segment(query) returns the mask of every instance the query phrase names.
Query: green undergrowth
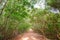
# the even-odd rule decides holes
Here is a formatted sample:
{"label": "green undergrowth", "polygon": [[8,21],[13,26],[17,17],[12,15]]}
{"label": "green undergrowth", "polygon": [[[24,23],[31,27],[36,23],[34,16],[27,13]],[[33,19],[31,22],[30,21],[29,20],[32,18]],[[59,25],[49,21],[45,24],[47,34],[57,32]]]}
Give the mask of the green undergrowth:
{"label": "green undergrowth", "polygon": [[[38,14],[34,15],[36,19],[35,20],[33,16],[33,25],[32,29],[36,31],[34,32],[36,32],[43,35],[48,38],[52,40],[56,40],[60,39],[59,35],[60,37],[60,13],[54,14],[56,13],[46,12],[45,13],[45,14],[41,12],[38,12]],[[43,12],[44,12],[44,11],[43,10]],[[42,14],[44,15],[41,15]],[[37,16],[36,17],[36,15],[37,15]]]}

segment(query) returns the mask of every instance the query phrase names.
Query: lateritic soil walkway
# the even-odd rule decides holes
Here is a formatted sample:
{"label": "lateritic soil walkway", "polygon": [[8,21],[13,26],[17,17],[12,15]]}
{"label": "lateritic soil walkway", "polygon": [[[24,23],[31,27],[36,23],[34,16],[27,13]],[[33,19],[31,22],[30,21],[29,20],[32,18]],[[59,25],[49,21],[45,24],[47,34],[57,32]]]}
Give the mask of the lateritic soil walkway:
{"label": "lateritic soil walkway", "polygon": [[31,28],[30,30],[22,35],[23,36],[18,35],[14,40],[50,40],[46,38],[42,35],[38,35],[40,34],[33,32],[33,30]]}

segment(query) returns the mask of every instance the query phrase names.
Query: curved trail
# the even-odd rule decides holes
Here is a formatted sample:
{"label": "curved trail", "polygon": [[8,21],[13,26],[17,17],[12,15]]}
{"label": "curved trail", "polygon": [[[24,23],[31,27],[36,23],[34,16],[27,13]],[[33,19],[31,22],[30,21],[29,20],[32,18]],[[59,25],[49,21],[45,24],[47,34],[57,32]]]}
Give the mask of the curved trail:
{"label": "curved trail", "polygon": [[30,29],[29,31],[23,34],[23,36],[20,36],[20,35],[15,38],[14,40],[50,40],[46,38],[42,35],[40,35],[32,31],[34,30]]}

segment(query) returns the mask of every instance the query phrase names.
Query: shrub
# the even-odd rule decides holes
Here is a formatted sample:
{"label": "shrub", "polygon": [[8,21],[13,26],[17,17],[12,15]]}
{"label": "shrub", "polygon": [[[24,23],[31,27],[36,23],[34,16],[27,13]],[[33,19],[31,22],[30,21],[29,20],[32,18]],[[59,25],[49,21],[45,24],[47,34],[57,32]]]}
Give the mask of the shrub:
{"label": "shrub", "polygon": [[[34,23],[33,27],[34,25],[33,30],[36,30],[34,31],[40,34],[42,34],[48,38],[52,40],[58,40],[58,37],[57,36],[60,32],[60,24],[59,26],[60,22],[59,19],[60,21],[60,14],[50,13],[52,12],[46,12],[48,13],[43,15],[45,16],[36,16],[36,18],[34,22]],[[40,13],[42,14],[41,11]]]}
{"label": "shrub", "polygon": [[[23,33],[30,27],[29,23],[26,23],[24,19],[24,18],[28,17],[28,14],[27,9],[25,5],[22,3],[26,3],[24,2],[22,1],[24,0],[8,0],[6,5],[3,10],[2,15],[0,19],[0,36],[1,34],[0,38],[3,38],[1,39],[0,40],[8,40],[18,35],[19,34]],[[28,4],[26,4],[26,5],[27,5]]]}

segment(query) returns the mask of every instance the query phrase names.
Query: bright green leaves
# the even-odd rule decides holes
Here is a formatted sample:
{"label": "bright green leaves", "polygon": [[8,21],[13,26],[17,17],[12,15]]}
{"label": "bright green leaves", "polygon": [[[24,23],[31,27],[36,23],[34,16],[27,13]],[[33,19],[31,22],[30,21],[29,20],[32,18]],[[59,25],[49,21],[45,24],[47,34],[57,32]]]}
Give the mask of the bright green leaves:
{"label": "bright green leaves", "polygon": [[[29,4],[28,0],[8,0],[6,6],[3,11],[3,15],[1,16],[0,17],[1,17],[0,20],[0,30],[4,30],[0,32],[2,36],[3,35],[4,35],[4,36],[3,40],[9,40],[8,38],[10,38],[14,36],[16,36],[16,33],[18,36],[18,33],[22,33],[26,31],[30,26],[29,23],[25,22],[25,20],[23,20],[28,18],[28,12],[29,14],[28,10],[30,9],[28,9],[30,6],[30,2]],[[3,33],[4,34],[2,34],[2,33]],[[6,39],[4,39],[4,38],[5,38]],[[0,40],[1,40],[1,39],[0,38]]]}
{"label": "bright green leaves", "polygon": [[[16,0],[12,1],[13,0],[9,0],[5,9],[5,13],[7,13],[12,19],[21,20],[26,17],[27,17],[28,13],[25,11],[27,11],[25,7],[27,4],[28,4],[27,1],[24,1],[22,0],[20,4],[20,1]],[[22,3],[22,1],[23,1],[23,2]],[[26,5],[25,4],[26,2]]]}

